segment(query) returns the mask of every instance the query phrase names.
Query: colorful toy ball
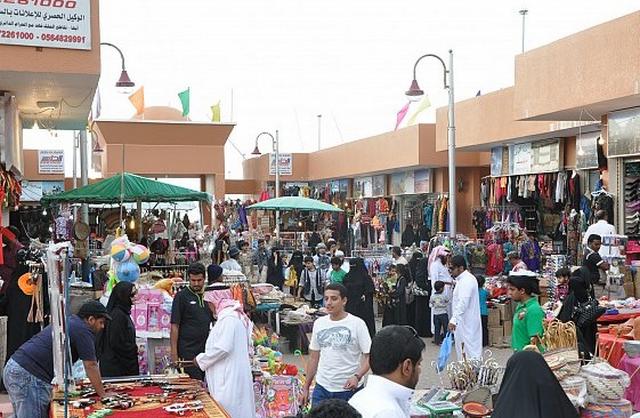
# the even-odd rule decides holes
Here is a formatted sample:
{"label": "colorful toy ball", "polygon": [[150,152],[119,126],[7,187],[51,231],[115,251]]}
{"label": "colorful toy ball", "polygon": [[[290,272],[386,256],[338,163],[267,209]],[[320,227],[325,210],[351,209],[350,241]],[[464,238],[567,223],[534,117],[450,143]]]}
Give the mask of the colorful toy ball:
{"label": "colorful toy ball", "polygon": [[130,259],[131,254],[129,250],[126,245],[119,243],[117,244],[113,244],[111,248],[111,256],[115,262],[124,262]]}
{"label": "colorful toy ball", "polygon": [[134,261],[138,264],[144,264],[148,261],[150,254],[150,252],[148,248],[142,245],[139,244],[132,247],[131,246],[131,251],[133,258]]}
{"label": "colorful toy ball", "polygon": [[138,265],[132,260],[130,260],[125,262],[121,263],[117,266],[116,274],[117,278],[121,281],[131,282],[135,282],[139,278],[140,274],[140,269]]}

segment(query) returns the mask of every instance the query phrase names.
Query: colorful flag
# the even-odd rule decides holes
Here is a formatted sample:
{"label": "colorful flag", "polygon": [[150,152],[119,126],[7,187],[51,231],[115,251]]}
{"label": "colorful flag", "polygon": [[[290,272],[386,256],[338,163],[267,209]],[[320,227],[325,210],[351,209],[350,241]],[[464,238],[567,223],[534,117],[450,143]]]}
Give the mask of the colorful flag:
{"label": "colorful flag", "polygon": [[190,88],[186,88],[188,89],[179,93],[178,94],[179,98],[181,102],[183,111],[182,115],[184,116],[188,116],[190,112]]}
{"label": "colorful flag", "polygon": [[416,119],[419,114],[425,110],[430,107],[431,104],[429,99],[427,95],[425,94],[423,98],[420,102],[415,112],[410,118],[407,123],[407,126],[410,126],[416,123]]}
{"label": "colorful flag", "polygon": [[128,97],[130,101],[136,110],[136,116],[144,113],[145,106],[144,93],[144,86],[142,86]]}
{"label": "colorful flag", "polygon": [[410,105],[411,102],[407,102],[407,104],[400,109],[401,110],[397,112],[397,120],[395,128],[396,131],[405,117],[408,112]]}
{"label": "colorful flag", "polygon": [[220,101],[218,101],[216,105],[211,106],[211,110],[212,114],[211,119],[212,122],[220,122],[221,120],[221,114]]}

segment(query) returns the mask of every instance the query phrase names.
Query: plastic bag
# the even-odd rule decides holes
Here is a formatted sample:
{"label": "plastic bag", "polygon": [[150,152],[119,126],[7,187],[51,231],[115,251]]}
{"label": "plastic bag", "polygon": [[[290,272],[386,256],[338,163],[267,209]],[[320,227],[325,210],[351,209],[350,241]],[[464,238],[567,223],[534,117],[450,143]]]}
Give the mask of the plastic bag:
{"label": "plastic bag", "polygon": [[452,332],[448,332],[441,345],[440,350],[437,361],[437,370],[440,374],[445,369],[451,353],[453,344],[453,337],[451,333]]}

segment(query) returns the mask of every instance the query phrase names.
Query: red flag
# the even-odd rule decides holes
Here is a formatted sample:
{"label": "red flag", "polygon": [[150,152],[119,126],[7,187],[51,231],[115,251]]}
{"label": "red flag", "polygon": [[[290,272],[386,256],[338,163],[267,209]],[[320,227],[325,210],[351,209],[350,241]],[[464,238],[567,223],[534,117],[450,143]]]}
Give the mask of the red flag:
{"label": "red flag", "polygon": [[399,126],[405,117],[408,112],[410,104],[410,102],[406,102],[408,103],[400,109],[397,114],[397,120],[396,125],[394,130],[397,130]]}

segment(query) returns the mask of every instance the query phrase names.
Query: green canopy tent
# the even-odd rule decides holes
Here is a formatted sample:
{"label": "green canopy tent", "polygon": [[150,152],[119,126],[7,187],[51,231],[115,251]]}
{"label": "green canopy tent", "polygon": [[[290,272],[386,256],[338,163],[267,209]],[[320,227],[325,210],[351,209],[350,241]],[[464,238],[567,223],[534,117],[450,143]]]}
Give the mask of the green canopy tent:
{"label": "green canopy tent", "polygon": [[281,197],[279,198],[269,199],[250,206],[246,209],[278,210],[285,211],[291,211],[295,210],[304,211],[333,212],[343,212],[343,210],[330,204],[318,200],[302,197]]}
{"label": "green canopy tent", "polygon": [[177,202],[192,201],[211,202],[211,197],[208,193],[196,191],[186,188],[172,185],[129,173],[122,173],[100,181],[96,183],[58,194],[42,196],[41,203],[47,207],[53,204],[66,203],[109,204],[118,204],[122,202]]}

